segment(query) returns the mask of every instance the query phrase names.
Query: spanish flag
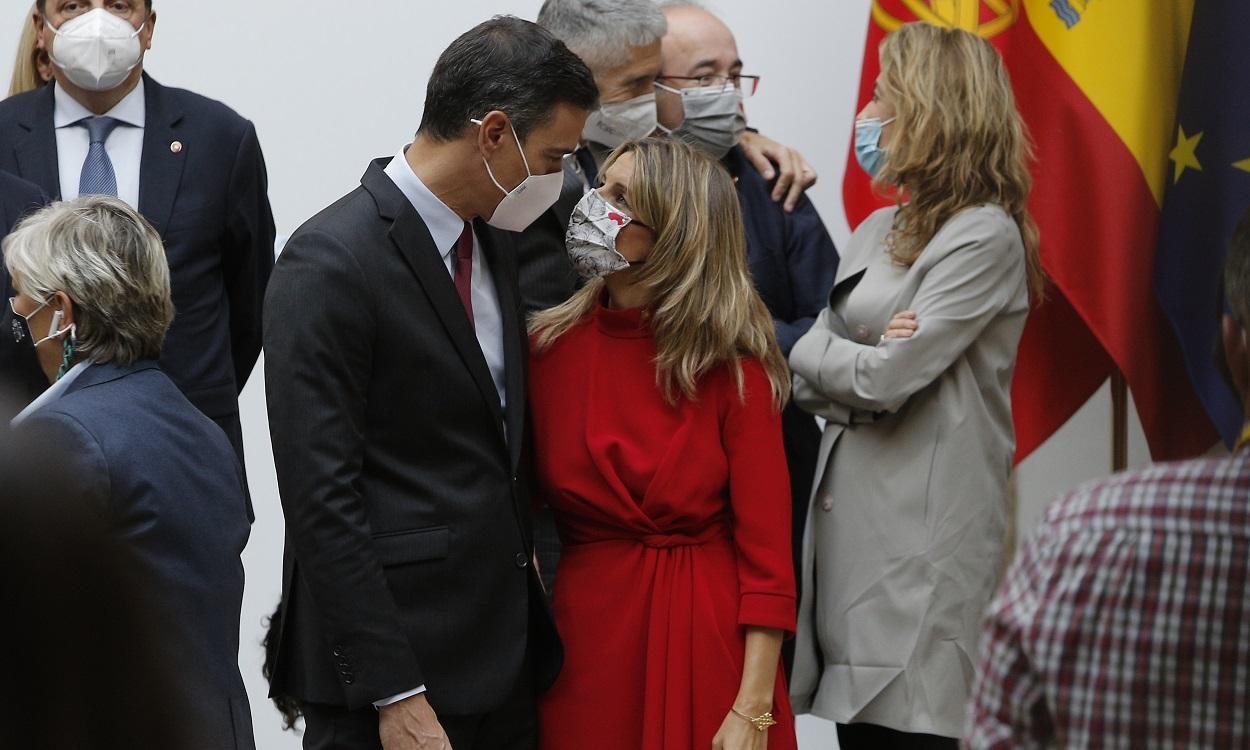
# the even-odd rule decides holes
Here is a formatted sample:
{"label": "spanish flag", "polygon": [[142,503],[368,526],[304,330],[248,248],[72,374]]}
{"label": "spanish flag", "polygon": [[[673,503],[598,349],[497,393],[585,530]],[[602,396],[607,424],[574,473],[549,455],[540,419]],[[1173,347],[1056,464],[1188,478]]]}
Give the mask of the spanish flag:
{"label": "spanish flag", "polygon": [[[1041,259],[1051,282],[1046,301],[1031,312],[1021,345],[1013,390],[1018,460],[1023,459],[1071,417],[1118,367],[1130,387],[1154,458],[1165,459],[1196,455],[1214,445],[1218,437],[1191,384],[1177,339],[1151,287],[1164,194],[1172,174],[1178,98],[1194,6],[1193,0],[1114,1],[1110,0],[874,0],[860,88],[860,107],[869,100],[879,69],[877,47],[887,33],[914,19],[970,30],[991,41],[1003,56],[1010,71],[1019,107],[1037,147],[1031,210],[1041,229]],[[855,162],[851,151],[844,186],[844,202],[851,227],[884,203]]]}

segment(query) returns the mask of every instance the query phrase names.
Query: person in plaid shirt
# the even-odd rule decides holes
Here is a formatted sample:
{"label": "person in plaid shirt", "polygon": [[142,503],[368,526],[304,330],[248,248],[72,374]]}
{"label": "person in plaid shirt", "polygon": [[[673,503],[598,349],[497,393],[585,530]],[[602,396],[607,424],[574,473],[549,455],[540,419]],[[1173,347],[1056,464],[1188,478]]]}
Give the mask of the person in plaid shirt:
{"label": "person in plaid shirt", "polygon": [[[980,667],[965,728],[965,746],[979,750],[1046,747],[1205,748],[1250,748],[1250,456],[1248,427],[1231,456],[1157,465],[1085,485],[1054,504],[1012,568],[988,611],[980,652]],[[1250,217],[1248,210],[1238,225],[1225,267],[1225,292],[1231,313],[1224,316],[1222,335],[1228,375],[1245,404],[1250,391]]]}

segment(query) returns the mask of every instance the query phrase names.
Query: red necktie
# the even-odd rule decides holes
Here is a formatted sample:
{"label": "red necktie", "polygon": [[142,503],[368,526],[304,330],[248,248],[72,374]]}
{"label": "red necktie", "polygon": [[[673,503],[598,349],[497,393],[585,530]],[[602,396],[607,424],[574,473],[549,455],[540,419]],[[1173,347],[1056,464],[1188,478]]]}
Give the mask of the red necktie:
{"label": "red necktie", "polygon": [[472,300],[473,235],[471,224],[466,221],[462,232],[457,241],[455,252],[455,269],[454,282],[456,290],[467,313],[470,324],[475,328]]}

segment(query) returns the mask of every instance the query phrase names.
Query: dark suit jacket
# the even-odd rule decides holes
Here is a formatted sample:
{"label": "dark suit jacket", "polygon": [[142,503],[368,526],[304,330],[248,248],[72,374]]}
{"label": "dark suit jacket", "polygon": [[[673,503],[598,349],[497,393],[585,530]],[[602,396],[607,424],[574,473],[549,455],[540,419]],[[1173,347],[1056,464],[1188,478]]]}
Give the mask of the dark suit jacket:
{"label": "dark suit jacket", "polygon": [[474,227],[492,272],[502,312],[507,377],[505,414],[476,338],[441,257],[418,213],[384,172],[384,159],[371,164],[358,188],[311,219],[293,235],[277,263],[265,306],[266,385],[274,456],[287,527],[282,622],[272,690],[307,701],[357,708],[425,684],[434,709],[451,715],[480,714],[501,705],[522,676],[528,643],[541,688],[553,680],[559,664],[558,640],[530,562],[532,544],[521,459],[524,439],[526,339],[521,317],[511,238],[477,221]]}
{"label": "dark suit jacket", "polygon": [[[265,286],[272,267],[275,230],[268,198],[266,169],[253,125],[222,104],[181,89],[166,88],[145,75],[146,119],[140,177],[139,211],[155,226],[166,244],[176,316],[166,340],[160,364],[196,407],[225,427],[237,441],[238,396],[258,356],[261,344],[261,309]],[[58,157],[53,123],[54,87],[49,86],[0,101],[0,171],[9,171],[40,186],[48,196],[60,196]],[[171,146],[176,142],[182,145],[177,154]]]}
{"label": "dark suit jacket", "polygon": [[[31,341],[14,342],[7,324],[0,328],[0,425],[5,425],[26,404],[48,387],[48,381],[40,367]],[[7,235],[22,217],[46,203],[46,197],[37,185],[20,179],[4,172],[0,172],[0,239]],[[0,292],[3,296],[0,318],[7,321],[11,313],[7,300],[15,294],[6,266],[0,261]]]}
{"label": "dark suit jacket", "polygon": [[516,251],[523,308],[526,314],[554,307],[569,299],[581,284],[566,251],[565,237],[573,209],[585,194],[584,182],[570,161],[566,159],[561,195],[552,208],[545,212],[529,227],[515,236]]}
{"label": "dark suit jacket", "polygon": [[70,480],[71,492],[83,506],[100,508],[138,565],[154,617],[167,637],[160,644],[162,661],[181,670],[185,700],[174,701],[187,707],[186,726],[194,727],[198,737],[194,747],[254,748],[249,702],[238,667],[239,619],[245,580],[241,556],[250,531],[242,473],[232,447],[219,428],[195,408],[152,361],[125,367],[97,364],[85,370],[61,397],[41,408],[13,431],[16,444],[34,443],[55,450],[57,475]]}

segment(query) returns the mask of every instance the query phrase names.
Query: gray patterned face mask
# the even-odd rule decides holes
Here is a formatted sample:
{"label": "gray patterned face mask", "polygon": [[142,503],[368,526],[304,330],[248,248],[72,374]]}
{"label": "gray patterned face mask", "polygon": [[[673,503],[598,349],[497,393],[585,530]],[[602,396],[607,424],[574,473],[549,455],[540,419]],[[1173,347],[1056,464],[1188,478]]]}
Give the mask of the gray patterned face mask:
{"label": "gray patterned face mask", "polygon": [[608,276],[636,265],[642,265],[645,261],[628,261],[616,248],[616,238],[626,225],[632,222],[631,218],[607,202],[597,191],[592,189],[585,194],[575,207],[566,234],[566,247],[575,270],[584,282]]}

